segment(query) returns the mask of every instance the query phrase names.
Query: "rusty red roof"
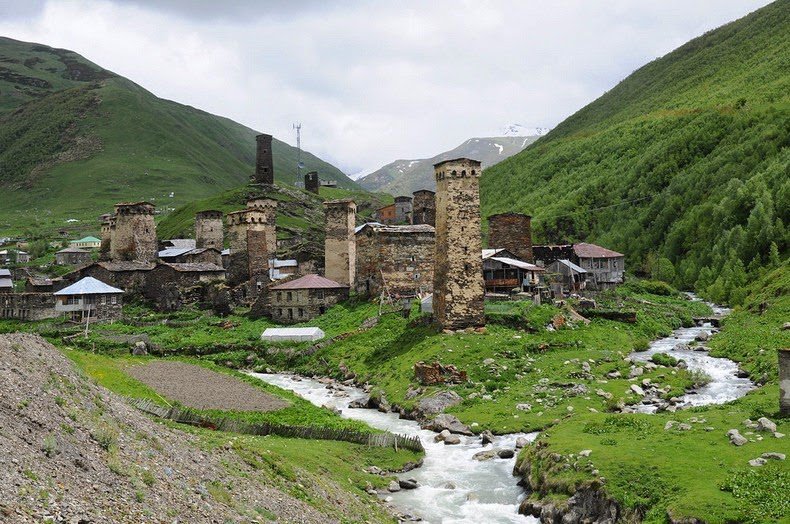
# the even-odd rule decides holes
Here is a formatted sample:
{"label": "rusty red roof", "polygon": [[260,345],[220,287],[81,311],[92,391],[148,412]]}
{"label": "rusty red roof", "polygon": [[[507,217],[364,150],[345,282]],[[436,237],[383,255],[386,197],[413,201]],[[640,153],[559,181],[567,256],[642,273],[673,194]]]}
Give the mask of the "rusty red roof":
{"label": "rusty red roof", "polygon": [[594,244],[586,243],[577,243],[572,245],[576,255],[581,258],[607,258],[624,257],[624,255],[615,251],[610,250]]}
{"label": "rusty red roof", "polygon": [[272,287],[271,290],[307,289],[323,289],[346,288],[350,286],[344,285],[316,274],[309,274],[294,280]]}

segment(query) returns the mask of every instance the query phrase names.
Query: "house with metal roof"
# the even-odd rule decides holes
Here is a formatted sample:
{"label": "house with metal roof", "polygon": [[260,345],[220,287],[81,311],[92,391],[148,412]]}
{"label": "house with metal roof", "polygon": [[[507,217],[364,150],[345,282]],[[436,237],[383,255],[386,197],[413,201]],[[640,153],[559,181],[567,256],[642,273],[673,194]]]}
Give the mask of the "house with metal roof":
{"label": "house with metal roof", "polygon": [[588,272],[585,269],[570,261],[565,259],[561,259],[553,262],[547,267],[549,273],[557,276],[553,279],[561,286],[560,291],[573,292],[577,292],[585,289]]}
{"label": "house with metal roof", "polygon": [[270,288],[270,315],[273,320],[284,323],[295,323],[304,322],[323,314],[329,308],[339,302],[348,299],[350,286],[339,283],[316,274],[309,274],[302,277],[279,284]]}
{"label": "house with metal roof", "polygon": [[101,247],[101,240],[93,236],[87,236],[80,239],[71,241],[70,243],[70,247],[76,248],[93,249],[97,249]]}
{"label": "house with metal roof", "polygon": [[573,249],[577,264],[588,272],[587,281],[587,286],[597,289],[609,288],[619,284],[623,283],[625,270],[625,255],[621,253],[590,243],[575,243]]}
{"label": "house with metal roof", "polygon": [[12,276],[10,270],[6,269],[0,269],[0,293],[12,293],[14,289],[13,284]]}
{"label": "house with metal roof", "polygon": [[122,298],[124,291],[104,283],[92,277],[85,277],[73,284],[53,293],[55,297],[55,310],[63,313],[73,321],[77,322],[86,321],[102,321],[120,318],[121,314]]}
{"label": "house with metal roof", "polygon": [[531,292],[541,285],[542,274],[546,272],[544,268],[517,259],[508,251],[504,249],[483,249],[482,253],[483,263],[483,274],[486,292],[493,293]]}

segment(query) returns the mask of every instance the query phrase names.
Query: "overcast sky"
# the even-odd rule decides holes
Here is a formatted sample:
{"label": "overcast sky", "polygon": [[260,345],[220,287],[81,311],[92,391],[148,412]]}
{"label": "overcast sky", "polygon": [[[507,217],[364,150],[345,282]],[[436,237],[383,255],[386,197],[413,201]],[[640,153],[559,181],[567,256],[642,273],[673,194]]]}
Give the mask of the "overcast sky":
{"label": "overcast sky", "polygon": [[517,123],[530,127],[552,127],[606,91],[639,66],[666,53],[694,37],[769,3],[764,0],[606,0],[423,1],[237,0],[152,0],[78,1],[0,0],[0,35],[70,49],[164,97],[222,115],[295,145],[294,122],[303,123],[302,146],[351,174],[369,172],[395,159],[430,157],[475,136],[496,136],[505,125]]}

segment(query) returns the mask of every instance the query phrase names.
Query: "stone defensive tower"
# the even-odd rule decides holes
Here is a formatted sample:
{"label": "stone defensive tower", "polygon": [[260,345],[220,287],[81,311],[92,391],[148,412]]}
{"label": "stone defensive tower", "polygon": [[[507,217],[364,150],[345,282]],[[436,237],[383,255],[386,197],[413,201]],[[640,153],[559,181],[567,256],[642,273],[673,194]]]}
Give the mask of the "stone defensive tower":
{"label": "stone defensive tower", "polygon": [[274,257],[276,253],[276,201],[265,199],[254,199],[249,201],[246,209],[227,214],[229,246],[231,250],[227,278],[230,286],[234,286],[253,280],[259,283],[268,281],[269,259]]}
{"label": "stone defensive tower", "polygon": [[443,329],[455,330],[483,326],[485,322],[484,315],[484,285],[482,265],[481,246],[479,179],[481,172],[481,162],[474,160],[463,158],[440,162],[434,166],[437,187],[436,196],[436,251],[434,271],[433,311],[435,318]]}
{"label": "stone defensive tower", "polygon": [[252,183],[257,184],[268,184],[270,185],[274,183],[273,156],[272,149],[272,136],[268,134],[256,135],[256,158],[255,171],[252,179]]}
{"label": "stone defensive tower", "polygon": [[100,238],[101,242],[100,249],[100,259],[104,260],[109,259],[112,241],[112,236],[114,228],[114,215],[108,213],[103,215],[100,217],[101,229],[101,233]]}
{"label": "stone defensive tower", "polygon": [[223,229],[223,212],[215,210],[205,210],[197,213],[195,219],[195,236],[197,248],[213,248],[222,251],[224,242]]}
{"label": "stone defensive tower", "polygon": [[414,225],[425,224],[435,226],[436,220],[436,209],[435,192],[423,189],[413,193],[412,208],[412,222]]}
{"label": "stone defensive tower", "polygon": [[319,193],[320,185],[320,180],[317,171],[313,171],[306,174],[304,179],[305,189],[310,192],[317,194]]}
{"label": "stone defensive tower", "polygon": [[355,240],[356,206],[354,202],[349,200],[324,201],[325,219],[325,277],[341,284],[346,284],[353,287],[355,282],[356,248]]}
{"label": "stone defensive tower", "polygon": [[508,250],[521,260],[527,262],[533,262],[531,227],[531,216],[524,214],[511,212],[492,215],[488,217],[489,225],[489,235],[488,248],[503,248]]}
{"label": "stone defensive tower", "polygon": [[115,223],[114,232],[111,228],[111,239],[110,256],[112,260],[121,261],[156,262],[158,253],[158,248],[154,218],[155,207],[147,202],[137,202],[133,203],[120,203],[115,205]]}

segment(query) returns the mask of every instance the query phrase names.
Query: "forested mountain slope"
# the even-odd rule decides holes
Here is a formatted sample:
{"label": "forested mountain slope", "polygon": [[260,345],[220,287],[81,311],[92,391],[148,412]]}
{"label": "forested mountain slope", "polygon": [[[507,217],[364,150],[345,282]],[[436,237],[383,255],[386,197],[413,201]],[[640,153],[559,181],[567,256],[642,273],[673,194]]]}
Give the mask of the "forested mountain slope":
{"label": "forested mountain slope", "polygon": [[572,116],[526,150],[484,171],[481,184],[484,215],[513,209],[533,214],[537,241],[590,240],[626,253],[630,269],[655,270],[657,259],[662,259],[663,277],[686,288],[696,287],[717,300],[739,301],[743,283],[762,268],[787,256],[790,212],[790,4],[789,0],[781,0],[691,41],[671,53],[640,68],[607,93]]}
{"label": "forested mountain slope", "polygon": [[[68,218],[93,222],[97,214],[107,211],[115,201],[142,199],[152,200],[162,211],[245,183],[253,171],[256,131],[225,118],[157,97],[129,80],[110,72],[72,52],[0,37],[0,188],[3,192],[0,214],[0,227],[9,229],[62,227]],[[296,149],[275,139],[273,147],[276,181],[292,185],[296,180]],[[335,167],[308,153],[302,154],[307,170],[316,169],[326,178],[336,179],[341,187],[355,188],[359,187]]]}

